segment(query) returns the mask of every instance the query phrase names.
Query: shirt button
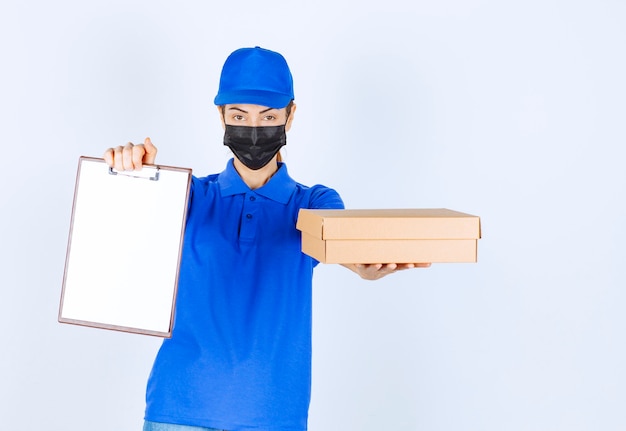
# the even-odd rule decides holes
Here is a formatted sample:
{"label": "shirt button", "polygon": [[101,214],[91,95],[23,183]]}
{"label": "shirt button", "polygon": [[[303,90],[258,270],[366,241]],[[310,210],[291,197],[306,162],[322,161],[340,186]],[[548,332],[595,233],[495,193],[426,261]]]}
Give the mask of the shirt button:
{"label": "shirt button", "polygon": [[255,201],[256,199],[256,197],[254,196],[250,196],[250,201]]}
{"label": "shirt button", "polygon": [[252,214],[246,214],[246,218],[249,219],[253,218],[252,217]]}

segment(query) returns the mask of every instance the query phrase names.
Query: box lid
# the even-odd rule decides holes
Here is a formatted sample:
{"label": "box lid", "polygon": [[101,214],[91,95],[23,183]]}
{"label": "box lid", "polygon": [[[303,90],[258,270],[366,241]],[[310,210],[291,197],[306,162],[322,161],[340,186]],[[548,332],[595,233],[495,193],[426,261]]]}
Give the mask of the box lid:
{"label": "box lid", "polygon": [[300,209],[296,228],[322,240],[342,239],[477,239],[481,237],[480,222],[480,217],[460,212],[442,208],[438,209],[358,209],[336,210],[318,210]]}

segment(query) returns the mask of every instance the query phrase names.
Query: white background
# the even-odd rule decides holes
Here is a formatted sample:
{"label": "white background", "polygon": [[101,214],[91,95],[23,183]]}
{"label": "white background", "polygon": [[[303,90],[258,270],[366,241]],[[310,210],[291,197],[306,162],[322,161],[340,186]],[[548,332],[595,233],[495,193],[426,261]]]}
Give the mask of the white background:
{"label": "white background", "polygon": [[477,264],[440,264],[367,283],[338,266],[320,266],[315,276],[313,397],[309,429],[315,431],[360,430],[626,430],[626,316],[624,124],[626,109],[626,3],[620,0],[425,0],[272,2],[148,1],[3,1],[0,6],[0,203],[0,268],[2,293],[0,375],[1,429],[71,431],[140,430],[145,383],[159,339],[65,325],[56,322],[78,156],[99,156],[108,147],[150,136],[159,149],[159,163],[193,168],[196,176],[221,171],[229,157],[213,101],[222,62],[234,48],[259,45],[284,53],[295,78],[298,111],[285,153],[291,175],[305,184],[323,183],[339,190],[349,208],[445,207],[482,216],[483,232]]}

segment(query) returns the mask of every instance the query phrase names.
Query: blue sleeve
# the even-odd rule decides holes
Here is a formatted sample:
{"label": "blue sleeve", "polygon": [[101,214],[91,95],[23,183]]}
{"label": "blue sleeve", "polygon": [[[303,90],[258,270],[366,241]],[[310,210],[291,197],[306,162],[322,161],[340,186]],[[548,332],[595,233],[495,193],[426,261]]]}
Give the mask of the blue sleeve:
{"label": "blue sleeve", "polygon": [[[321,185],[318,185],[311,187],[310,192],[311,192],[308,209],[344,209],[344,204],[339,194],[333,189]],[[314,268],[318,265],[319,261],[311,257]]]}
{"label": "blue sleeve", "polygon": [[190,190],[189,199],[189,206],[197,193],[200,196],[208,194],[210,184],[216,182],[219,174],[213,174],[205,177],[197,177],[192,175]]}
{"label": "blue sleeve", "polygon": [[308,209],[344,209],[344,204],[339,194],[333,189],[320,185],[311,187],[311,194]]}
{"label": "blue sleeve", "polygon": [[212,175],[205,177],[200,178],[192,175],[189,193],[187,210],[188,212],[188,219],[189,217],[189,213],[192,209],[195,196],[199,196],[199,199],[207,194],[209,189],[209,184],[217,178],[217,175]]}

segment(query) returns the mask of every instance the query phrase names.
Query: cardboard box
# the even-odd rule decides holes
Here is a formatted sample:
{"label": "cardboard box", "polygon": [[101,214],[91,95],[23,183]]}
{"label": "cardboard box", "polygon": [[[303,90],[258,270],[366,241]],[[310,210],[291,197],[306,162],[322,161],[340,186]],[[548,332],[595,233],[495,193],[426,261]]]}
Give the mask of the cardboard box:
{"label": "cardboard box", "polygon": [[316,210],[300,209],[296,228],[302,232],[302,252],[324,263],[400,263],[477,262],[477,243],[481,233],[479,217],[447,209],[388,209],[366,210]]}

